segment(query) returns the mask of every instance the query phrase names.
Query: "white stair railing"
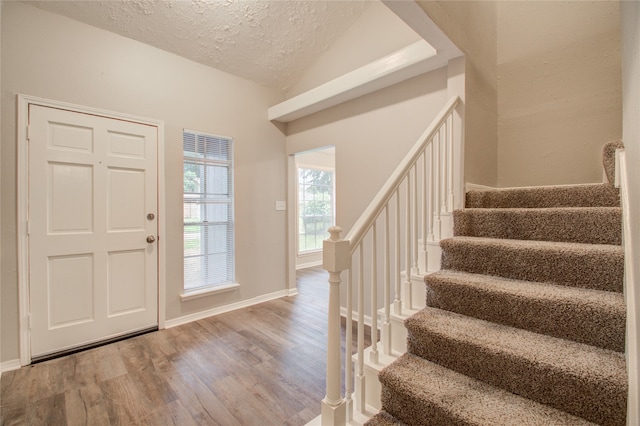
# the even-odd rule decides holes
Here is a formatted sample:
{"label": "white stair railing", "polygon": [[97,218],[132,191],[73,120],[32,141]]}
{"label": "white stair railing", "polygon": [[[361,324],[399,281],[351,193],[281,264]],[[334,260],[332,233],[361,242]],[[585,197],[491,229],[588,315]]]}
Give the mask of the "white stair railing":
{"label": "white stair railing", "polygon": [[[326,395],[322,402],[322,425],[343,425],[353,419],[353,409],[365,413],[365,321],[370,321],[371,339],[369,362],[377,364],[381,353],[391,355],[391,331],[390,320],[392,313],[399,315],[411,307],[411,276],[426,274],[428,244],[437,244],[443,235],[443,216],[450,216],[454,209],[464,207],[463,159],[463,142],[461,112],[462,104],[458,96],[449,100],[409,152],[344,239],[339,236],[343,229],[336,226],[329,230],[331,237],[323,243],[323,266],[329,273],[330,284],[326,384]],[[341,350],[340,286],[342,271],[347,271],[345,351]],[[357,316],[357,364],[353,365],[352,356],[354,312]],[[383,315],[381,329],[383,345],[378,344],[378,322],[379,296],[382,300]],[[345,361],[344,395],[341,394],[343,356]]]}

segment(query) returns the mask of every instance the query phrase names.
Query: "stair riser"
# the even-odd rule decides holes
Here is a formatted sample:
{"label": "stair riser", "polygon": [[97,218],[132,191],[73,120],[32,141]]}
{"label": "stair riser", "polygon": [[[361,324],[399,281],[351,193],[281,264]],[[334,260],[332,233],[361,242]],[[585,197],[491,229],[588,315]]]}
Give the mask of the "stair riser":
{"label": "stair riser", "polygon": [[426,276],[427,294],[426,302],[428,306],[437,308],[485,320],[556,337],[570,340],[624,353],[625,347],[624,341],[626,327],[624,305],[615,311],[583,304],[579,299],[573,300],[553,301],[520,297],[509,294],[491,291],[458,283],[442,281],[434,276]]}
{"label": "stair riser", "polygon": [[626,417],[626,388],[608,380],[591,377],[581,379],[567,372],[559,370],[547,365],[537,364],[503,353],[496,353],[481,346],[474,347],[466,343],[457,341],[448,336],[444,336],[432,333],[424,329],[416,330],[409,328],[408,352],[444,366],[458,372],[533,400],[604,425],[624,425]]}
{"label": "stair riser", "polygon": [[[460,421],[454,418],[442,407],[436,404],[409,396],[405,394],[401,399],[397,397],[398,391],[386,385],[382,387],[381,397],[382,405],[384,410],[394,413],[394,417],[409,426],[461,426]],[[419,422],[414,421],[419,418]]]}
{"label": "stair riser", "polygon": [[454,236],[468,236],[525,240],[550,241],[620,245],[622,233],[621,226],[621,212],[619,208],[605,208],[601,209],[572,209],[550,210],[495,210],[473,209],[462,210],[454,212],[455,223]]}
{"label": "stair riser", "polygon": [[[548,406],[540,404],[474,379],[410,354],[405,354],[381,372],[380,378],[383,388],[383,413],[393,414],[396,421],[403,420],[408,424],[421,425],[465,425],[474,426],[515,425],[540,426],[556,425],[571,426],[595,426],[594,423]],[[377,423],[373,421],[372,425],[388,425],[388,422]]]}
{"label": "stair riser", "polygon": [[623,283],[624,260],[622,250],[614,253],[608,251],[570,252],[561,250],[530,248],[523,249],[493,244],[469,244],[457,242],[453,240],[445,240],[441,242],[443,249],[442,268],[480,274],[491,275],[520,280],[555,283],[561,285],[608,291],[623,292]]}
{"label": "stair riser", "polygon": [[[378,410],[381,408],[381,402],[380,398],[381,394],[381,385],[378,379],[379,370],[373,368],[366,363],[365,362],[364,372],[364,376],[365,384],[364,388],[365,398],[365,403],[370,406]],[[353,397],[358,398],[358,393]]]}

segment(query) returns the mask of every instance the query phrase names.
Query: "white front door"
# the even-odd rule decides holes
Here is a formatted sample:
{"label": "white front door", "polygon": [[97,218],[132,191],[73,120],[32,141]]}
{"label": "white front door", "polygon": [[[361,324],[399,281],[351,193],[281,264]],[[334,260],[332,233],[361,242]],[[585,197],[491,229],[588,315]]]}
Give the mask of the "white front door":
{"label": "white front door", "polygon": [[158,320],[157,191],[157,127],[118,119],[31,104],[29,108],[28,221],[30,327],[32,359],[157,326]]}

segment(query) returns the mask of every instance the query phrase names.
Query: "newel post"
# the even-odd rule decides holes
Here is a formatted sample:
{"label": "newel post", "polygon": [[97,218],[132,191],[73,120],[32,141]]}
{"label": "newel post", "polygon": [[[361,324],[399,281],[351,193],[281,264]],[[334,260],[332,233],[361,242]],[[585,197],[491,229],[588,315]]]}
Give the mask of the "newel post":
{"label": "newel post", "polygon": [[329,227],[330,238],[323,241],[323,266],[329,273],[329,281],[330,285],[328,315],[328,335],[326,377],[326,395],[321,404],[321,425],[346,425],[346,401],[341,395],[341,355],[340,302],[340,275],[342,271],[350,268],[350,242],[342,240],[339,234],[343,231],[339,226]]}

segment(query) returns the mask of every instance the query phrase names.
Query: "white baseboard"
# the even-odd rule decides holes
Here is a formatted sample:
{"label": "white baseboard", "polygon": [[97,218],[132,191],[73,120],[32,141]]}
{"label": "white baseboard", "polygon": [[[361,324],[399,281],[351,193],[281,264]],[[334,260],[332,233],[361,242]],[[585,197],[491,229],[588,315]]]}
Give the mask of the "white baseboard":
{"label": "white baseboard", "polygon": [[469,183],[465,183],[465,192],[472,191],[481,191],[498,190],[521,189],[529,188],[548,187],[553,187],[551,188],[560,187],[564,187],[585,186],[594,185],[604,183],[602,182],[595,182],[593,183],[567,184],[540,185],[530,186],[503,187],[494,187]]}
{"label": "white baseboard", "polygon": [[485,191],[497,189],[494,187],[488,186],[470,183],[465,183],[465,192],[474,191]]}
{"label": "white baseboard", "polygon": [[320,266],[322,265],[322,261],[320,259],[319,261],[309,262],[296,264],[296,270],[298,270],[313,267]]}
{"label": "white baseboard", "polygon": [[[294,296],[298,294],[297,288],[293,288],[279,291],[267,294],[243,301],[196,313],[165,321],[165,328],[170,328],[220,314],[247,307],[283,297]],[[20,369],[21,365],[20,359],[15,359],[0,363],[0,374],[10,371]]]}
{"label": "white baseboard", "polygon": [[20,359],[13,359],[15,360],[11,360],[0,363],[0,374],[10,371],[19,369],[21,368],[21,364]]}
{"label": "white baseboard", "polygon": [[293,289],[287,289],[271,293],[223,306],[199,312],[168,320],[165,321],[165,328],[170,328],[189,323],[195,321],[235,310],[244,308],[279,298],[298,295],[297,288]]}

